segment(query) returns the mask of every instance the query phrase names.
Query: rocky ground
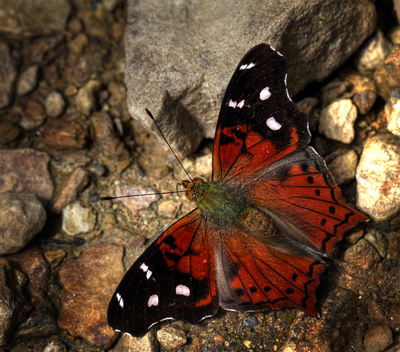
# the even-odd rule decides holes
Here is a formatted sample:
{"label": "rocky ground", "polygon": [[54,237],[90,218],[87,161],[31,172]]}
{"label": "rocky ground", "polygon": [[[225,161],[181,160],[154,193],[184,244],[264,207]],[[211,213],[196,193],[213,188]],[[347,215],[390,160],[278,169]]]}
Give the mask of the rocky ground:
{"label": "rocky ground", "polygon": [[[294,99],[310,119],[314,147],[327,161],[347,201],[371,217],[371,223],[356,227],[337,248],[330,268],[324,272],[318,294],[321,319],[316,319],[296,310],[288,309],[252,314],[248,313],[222,312],[198,325],[166,321],[141,339],[115,333],[106,323],[106,312],[109,300],[124,273],[152,240],[193,206],[182,193],[131,198],[119,201],[100,201],[99,196],[154,193],[174,191],[185,174],[168,149],[129,115],[126,106],[123,35],[126,23],[126,3],[117,0],[97,1],[70,0],[34,1],[26,4],[4,0],[0,17],[0,193],[0,351],[154,351],[158,350],[203,351],[400,351],[400,264],[400,117],[400,38],[395,15],[388,6],[378,7],[378,28],[360,50],[324,82],[309,86]],[[210,178],[212,140],[204,140],[197,151],[181,160],[190,174]]]}

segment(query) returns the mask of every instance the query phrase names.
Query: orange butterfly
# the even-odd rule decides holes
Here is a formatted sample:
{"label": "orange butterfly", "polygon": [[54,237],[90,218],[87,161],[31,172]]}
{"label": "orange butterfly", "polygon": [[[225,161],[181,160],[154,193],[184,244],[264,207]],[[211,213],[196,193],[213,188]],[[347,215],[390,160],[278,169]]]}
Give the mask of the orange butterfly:
{"label": "orange butterfly", "polygon": [[319,276],[325,266],[325,259],[332,251],[334,244],[342,239],[345,231],[368,218],[344,203],[339,189],[321,157],[308,145],[311,137],[306,117],[290,99],[286,85],[286,62],[282,55],[269,45],[261,44],[250,50],[240,62],[227,88],[218,120],[213,152],[213,170],[211,183],[198,179],[181,182],[197,205],[196,209],[172,225],[143,253],[126,274],[113,295],[108,310],[108,322],[115,329],[136,336],[142,335],[155,323],[168,319],[177,319],[195,323],[214,314],[219,307],[240,311],[258,311],[269,308],[295,307],[317,317],[315,292],[319,282]]}

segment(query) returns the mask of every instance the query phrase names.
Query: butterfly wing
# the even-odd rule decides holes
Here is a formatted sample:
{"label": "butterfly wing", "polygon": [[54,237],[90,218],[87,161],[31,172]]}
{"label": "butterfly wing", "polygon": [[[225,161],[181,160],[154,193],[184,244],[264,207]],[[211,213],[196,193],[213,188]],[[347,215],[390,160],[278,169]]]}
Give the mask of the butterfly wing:
{"label": "butterfly wing", "polygon": [[214,259],[206,235],[206,228],[198,208],[178,221],[169,228],[143,253],[126,274],[116,290],[110,302],[108,310],[108,321],[110,326],[117,330],[125,332],[135,336],[140,336],[147,332],[148,328],[160,321],[168,319],[177,319],[195,323],[207,316],[214,314],[218,307],[218,301],[214,270]]}
{"label": "butterfly wing", "polygon": [[287,237],[292,241],[297,242],[299,246],[306,246],[319,252],[323,256],[332,252],[334,244],[342,239],[345,231],[353,227],[359,222],[368,220],[368,217],[347,205],[342,199],[341,193],[324,161],[310,146],[303,150],[290,155],[268,167],[254,180],[248,183],[243,191],[251,204],[265,213],[268,218],[272,219]]}
{"label": "butterfly wing", "polygon": [[220,306],[227,309],[232,309],[240,311],[259,311],[268,308],[278,309],[284,307],[296,307],[314,316],[318,316],[315,306],[316,302],[315,290],[319,283],[319,275],[324,268],[325,262],[316,255],[304,248],[288,244],[284,247],[278,244],[281,238],[278,234],[272,235],[267,232],[255,236],[254,232],[244,231],[239,229],[234,233],[227,231],[221,231],[221,246],[216,257],[216,274]]}
{"label": "butterfly wing", "polygon": [[213,153],[213,180],[217,182],[235,182],[239,174],[246,174],[242,177],[251,178],[252,174],[272,163],[297,150],[303,149],[310,141],[310,135],[306,116],[298,110],[296,106],[289,98],[286,85],[286,63],[282,55],[268,45],[260,44],[249,51],[240,62],[227,88],[222,104],[216,130]]}

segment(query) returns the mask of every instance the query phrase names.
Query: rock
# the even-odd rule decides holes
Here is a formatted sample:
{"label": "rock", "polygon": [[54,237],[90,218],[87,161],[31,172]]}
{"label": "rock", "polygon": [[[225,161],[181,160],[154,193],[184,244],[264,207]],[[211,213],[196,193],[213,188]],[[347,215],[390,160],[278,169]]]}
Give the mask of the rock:
{"label": "rock", "polygon": [[43,257],[41,250],[36,247],[30,247],[29,249],[19,253],[7,257],[8,261],[19,266],[28,279],[27,293],[31,299],[30,303],[32,304],[33,308],[24,322],[20,324],[14,333],[13,337],[16,341],[21,340],[32,340],[58,333],[58,329],[56,319],[56,313],[47,295],[49,286],[49,268]]}
{"label": "rock", "polygon": [[12,57],[9,46],[4,42],[0,40],[0,63],[1,61],[0,70],[0,109],[8,106],[11,102],[13,98],[14,88],[14,83],[16,79],[17,75],[16,64],[15,59]]}
{"label": "rock", "polygon": [[212,170],[212,154],[210,153],[208,154],[200,157],[196,159],[195,164],[195,173],[199,175],[207,178],[211,178]]}
{"label": "rock", "polygon": [[399,137],[400,137],[400,90],[399,88],[392,90],[390,97],[385,106],[385,111],[388,124],[387,123],[387,128],[390,132]]}
{"label": "rock", "polygon": [[68,204],[76,200],[78,195],[89,182],[89,174],[84,168],[78,167],[70,174],[65,178],[60,186],[53,204],[52,211],[56,214],[60,214],[62,209]]}
{"label": "rock", "polygon": [[344,261],[353,265],[360,269],[365,271],[374,269],[380,260],[380,256],[374,248],[369,242],[364,239],[360,239],[356,244],[350,247],[345,251],[344,256]]}
{"label": "rock", "polygon": [[35,194],[41,202],[45,205],[49,202],[53,195],[54,188],[49,173],[48,168],[49,156],[45,153],[36,151],[32,149],[16,149],[14,150],[0,150],[0,193],[11,191],[29,193]]}
{"label": "rock", "polygon": [[89,43],[89,39],[86,34],[82,33],[79,33],[74,39],[69,42],[69,47],[71,54],[78,58],[82,56],[85,50]]}
{"label": "rock", "polygon": [[385,100],[389,99],[391,91],[396,88],[400,87],[400,46],[394,46],[392,51],[381,66],[375,71],[374,75],[374,79],[379,93]]}
{"label": "rock", "polygon": [[44,254],[44,256],[47,262],[53,267],[57,267],[66,256],[68,254],[63,250],[59,249],[61,250],[50,251],[46,251]]}
{"label": "rock", "polygon": [[[117,187],[116,186],[115,195],[118,197],[128,195],[142,195],[144,196],[138,196],[118,199],[131,211],[132,216],[137,216],[140,210],[148,208],[152,203],[157,201],[161,197],[155,193],[152,188],[146,187],[134,187],[122,185]],[[143,194],[151,194],[146,196]]]}
{"label": "rock", "polygon": [[32,308],[28,302],[23,292],[26,287],[27,281],[23,274],[14,267],[10,266],[5,259],[0,258],[0,346],[4,346],[7,342],[17,326],[19,324],[25,319],[31,308]]}
{"label": "rock", "polygon": [[92,209],[84,207],[78,202],[73,203],[69,204],[62,210],[62,230],[70,236],[74,236],[83,233],[87,233],[92,232],[94,228],[96,223],[96,216]]}
{"label": "rock", "polygon": [[47,122],[43,128],[43,132],[42,133],[44,141],[48,146],[58,149],[80,149],[85,145],[88,134],[86,130],[81,126],[81,124],[75,121],[67,121],[60,119],[52,119]]}
{"label": "rock", "polygon": [[400,209],[400,179],[400,141],[392,135],[388,134],[380,134],[369,139],[365,144],[356,173],[357,185],[357,207],[376,222],[381,222],[389,219],[397,213]]}
{"label": "rock", "polygon": [[352,99],[357,108],[360,113],[365,115],[369,113],[373,106],[375,102],[377,97],[376,93],[370,90],[365,90],[361,92],[354,95]]}
{"label": "rock", "polygon": [[66,352],[67,350],[65,345],[60,341],[52,341],[44,348],[43,352]]}
{"label": "rock", "polygon": [[319,132],[325,134],[328,138],[348,144],[352,142],[355,134],[353,124],[357,117],[357,110],[350,99],[342,99],[331,104],[322,110],[319,123]]}
{"label": "rock", "polygon": [[19,251],[27,245],[44,227],[46,220],[46,212],[41,202],[33,194],[21,193],[14,193],[8,192],[1,195],[0,200],[0,256],[15,253]]}
{"label": "rock", "polygon": [[114,129],[112,121],[108,114],[104,112],[96,112],[91,117],[91,121],[94,131],[95,141],[99,148],[100,154],[100,159],[107,167],[111,171],[121,172],[129,165],[130,161],[129,153],[122,141],[118,138]]}
{"label": "rock", "polygon": [[349,82],[338,79],[335,79],[322,87],[322,106],[325,107],[330,104],[331,104],[336,100],[341,97],[345,94],[345,92],[349,90],[350,86]]}
{"label": "rock", "polygon": [[68,0],[34,0],[27,2],[23,1],[5,0],[1,0],[0,25],[0,32],[10,36],[15,39],[22,39],[28,37],[33,37],[57,32],[61,32],[65,29],[66,23],[71,10],[71,6]]}
{"label": "rock", "polygon": [[[125,34],[126,70],[125,74],[128,93],[128,106],[130,114],[150,130],[156,131],[152,121],[146,114],[145,107],[149,108],[161,123],[164,132],[175,151],[184,156],[197,148],[203,137],[213,138],[221,101],[231,75],[242,56],[253,46],[266,41],[284,54],[289,64],[288,82],[290,93],[295,94],[311,81],[321,81],[344,62],[374,30],[376,21],[375,7],[370,1],[344,2],[338,7],[335,0],[285,1],[256,1],[234,2],[227,0],[222,1],[182,2],[150,0],[129,0],[128,21]],[[317,26],[315,18],[324,18]],[[359,25],[354,26],[354,17]]]}
{"label": "rock", "polygon": [[122,335],[115,346],[112,350],[112,352],[125,352],[130,351],[153,352],[159,351],[159,350],[155,335],[152,330],[146,334],[142,337],[133,337],[127,334]]}
{"label": "rock", "polygon": [[53,118],[58,118],[63,112],[66,106],[66,103],[62,95],[62,94],[57,91],[52,91],[47,97],[45,101],[45,107],[47,116]]}
{"label": "rock", "polygon": [[163,349],[167,350],[177,350],[187,343],[187,338],[185,333],[182,329],[176,328],[172,326],[168,326],[157,331],[157,339]]}
{"label": "rock", "polygon": [[366,352],[382,352],[386,350],[393,342],[393,334],[391,330],[388,326],[384,325],[378,325],[373,328],[369,328],[366,333],[364,337],[364,345]]}
{"label": "rock", "polygon": [[372,228],[364,237],[364,239],[370,242],[375,249],[379,254],[381,258],[386,258],[388,243],[386,237],[380,232],[373,229]]}
{"label": "rock", "polygon": [[17,85],[17,94],[20,95],[24,95],[29,93],[36,87],[38,78],[38,70],[39,66],[37,65],[32,65],[28,67],[20,74]]}
{"label": "rock", "polygon": [[40,37],[32,41],[29,45],[25,50],[25,60],[28,65],[38,64],[42,66],[46,66],[47,65],[63,52],[65,51],[64,44],[64,35],[60,33],[55,35]]}
{"label": "rock", "polygon": [[157,212],[159,216],[161,216],[165,217],[172,218],[176,217],[180,207],[180,204],[172,200],[164,200],[159,203],[158,206]]}
{"label": "rock", "polygon": [[126,88],[124,84],[115,82],[111,82],[108,86],[108,89],[107,89],[110,94],[108,101],[111,107],[116,106],[122,105],[126,100]]}
{"label": "rock", "polygon": [[3,146],[13,142],[13,141],[17,139],[21,131],[19,127],[15,124],[9,121],[0,121],[0,146]]}
{"label": "rock", "polygon": [[22,128],[29,131],[38,127],[42,125],[46,118],[45,111],[43,105],[33,99],[29,99],[26,106],[24,115],[22,117],[19,123]]}
{"label": "rock", "polygon": [[384,35],[379,29],[375,35],[366,41],[357,55],[355,59],[355,64],[357,69],[361,74],[366,75],[371,74],[380,66],[381,66],[386,58],[390,53],[392,49],[392,45],[388,39]]}
{"label": "rock", "polygon": [[77,110],[81,113],[88,116],[95,110],[96,106],[96,95],[100,87],[100,81],[90,80],[86,85],[79,89],[78,93],[76,97],[76,102],[75,102]]}
{"label": "rock", "polygon": [[339,150],[331,154],[325,158],[328,167],[332,173],[337,184],[340,185],[345,185],[351,182],[355,177],[358,160],[358,155],[354,150],[351,149],[347,150]]}
{"label": "rock", "polygon": [[92,344],[104,348],[110,347],[118,337],[118,333],[108,326],[106,313],[109,300],[119,282],[123,278],[124,270],[122,263],[123,248],[120,246],[108,244],[104,242],[99,242],[86,249],[78,259],[71,260],[61,268],[59,273],[60,281],[63,286],[61,297],[61,309],[58,321],[60,328],[65,330],[74,337],[80,337]]}

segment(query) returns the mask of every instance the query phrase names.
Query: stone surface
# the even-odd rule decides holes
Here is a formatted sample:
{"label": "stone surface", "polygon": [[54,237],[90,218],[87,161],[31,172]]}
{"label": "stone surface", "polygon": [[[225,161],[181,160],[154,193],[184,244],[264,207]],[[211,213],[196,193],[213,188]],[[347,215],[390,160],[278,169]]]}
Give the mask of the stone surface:
{"label": "stone surface", "polygon": [[375,71],[374,75],[374,79],[379,93],[385,100],[389,99],[391,91],[396,88],[400,87],[400,46],[394,46],[392,51],[381,66]]}
{"label": "stone surface", "polygon": [[61,311],[58,320],[59,326],[63,329],[67,330],[69,334],[75,337],[80,337],[93,344],[105,348],[111,347],[119,334],[108,326],[106,314],[109,301],[118,283],[122,278],[124,271],[122,263],[123,248],[119,246],[100,242],[86,249],[78,259],[72,260],[62,267],[60,271],[60,281],[63,286],[61,297]]}
{"label": "stone surface", "polygon": [[47,218],[45,209],[42,204],[35,195],[27,193],[18,193],[8,192],[2,194],[0,198],[0,256],[17,252],[26,246],[43,228]]}
{"label": "stone surface", "polygon": [[385,111],[387,122],[387,129],[396,136],[400,137],[400,88],[394,89],[391,93],[390,98],[387,102],[385,106]]}
{"label": "stone surface", "polygon": [[392,135],[388,134],[382,134],[370,138],[365,144],[356,173],[357,185],[357,207],[363,212],[376,222],[381,222],[389,219],[395,215],[400,209],[400,141]]}
{"label": "stone surface", "polygon": [[380,260],[380,257],[378,253],[370,243],[364,239],[360,239],[356,244],[352,246],[347,249],[344,255],[344,260],[362,270],[370,270],[374,269]]}
{"label": "stone surface", "polygon": [[71,6],[68,0],[34,0],[30,1],[12,0],[0,0],[0,32],[16,39],[22,39],[26,37],[30,37],[64,31],[71,8]]}
{"label": "stone surface", "polygon": [[122,172],[130,163],[130,155],[123,142],[118,137],[114,129],[113,123],[109,115],[104,112],[96,112],[91,117],[91,121],[94,131],[96,145],[99,147],[99,155],[100,159],[109,170],[112,171]]}
{"label": "stone surface", "polygon": [[157,339],[161,346],[166,350],[177,350],[187,343],[187,338],[185,332],[181,329],[171,326],[160,329],[157,332]]}
{"label": "stone surface", "polygon": [[350,149],[348,150],[339,150],[327,156],[325,160],[329,168],[333,175],[335,180],[338,185],[345,185],[349,183],[354,179],[358,162],[358,155],[354,150]]}
{"label": "stone surface", "polygon": [[373,328],[368,329],[364,337],[364,344],[366,352],[382,352],[386,350],[393,342],[393,334],[391,330],[388,326],[384,325],[380,325]]}
{"label": "stone surface", "polygon": [[[229,1],[205,1],[183,2],[150,0],[129,0],[128,22],[125,34],[126,62],[126,82],[128,90],[128,107],[131,115],[149,129],[155,131],[152,120],[145,114],[145,107],[149,108],[158,119],[174,150],[184,156],[197,148],[203,137],[213,138],[221,101],[228,82],[241,57],[253,46],[266,41],[284,54],[289,63],[288,83],[290,93],[297,93],[309,82],[325,78],[351,55],[372,32],[375,26],[376,14],[372,2],[364,0],[341,2],[339,7],[335,0],[291,1],[250,1],[233,3]],[[357,17],[357,26],[353,25]]]}
{"label": "stone surface", "polygon": [[357,117],[357,110],[350,99],[342,99],[331,104],[322,110],[319,123],[319,132],[325,134],[328,138],[345,143],[352,143],[355,134],[353,124]]}
{"label": "stone surface", "polygon": [[72,173],[65,177],[57,193],[52,207],[52,211],[56,214],[60,214],[62,209],[68,204],[76,200],[78,195],[89,182],[89,174],[87,170],[81,167],[77,167]]}
{"label": "stone surface", "polygon": [[9,121],[0,121],[0,146],[2,146],[6,145],[15,141],[20,134],[21,130],[16,124]]}
{"label": "stone surface", "polygon": [[[131,212],[132,216],[137,216],[140,210],[147,209],[152,203],[157,201],[161,197],[155,194],[154,190],[148,187],[134,187],[122,185],[123,186],[117,186],[115,190],[115,196],[117,197],[129,195],[141,195],[133,197],[122,198],[118,200],[123,203],[125,207],[127,207]],[[151,195],[143,196],[146,194],[150,194]]]}
{"label": "stone surface", "polygon": [[57,91],[53,91],[46,97],[45,102],[45,108],[47,116],[52,118],[56,118],[60,116],[63,112],[65,108],[66,104],[66,103],[61,93]]}
{"label": "stone surface", "polygon": [[358,93],[353,96],[353,102],[356,106],[361,114],[368,114],[372,108],[377,98],[377,94],[374,92],[370,90],[365,90],[359,93]]}
{"label": "stone surface", "polygon": [[22,273],[9,265],[5,259],[0,258],[0,346],[4,346],[8,341],[15,328],[21,323],[28,313],[31,308],[24,293],[23,292],[26,287],[26,279]]}
{"label": "stone surface", "polygon": [[82,148],[85,144],[88,136],[87,131],[76,121],[67,121],[60,119],[52,119],[47,122],[43,128],[43,138],[45,143],[49,146],[58,149],[78,149]]}
{"label": "stone surface", "polygon": [[96,221],[96,216],[92,209],[84,207],[78,202],[74,202],[67,205],[62,211],[62,230],[70,236],[74,236],[83,233],[88,233],[93,231]]}
{"label": "stone surface", "polygon": [[375,35],[374,35],[366,41],[357,55],[355,61],[356,67],[359,72],[363,74],[370,74],[374,72],[379,66],[381,66],[386,58],[390,53],[392,49],[392,45],[390,42],[380,30],[378,30]]}
{"label": "stone surface", "polygon": [[100,87],[100,82],[95,80],[90,80],[84,87],[80,88],[76,97],[76,107],[78,111],[85,115],[90,115],[94,110],[96,106],[96,95]]}
{"label": "stone surface", "polygon": [[44,348],[43,352],[66,352],[67,350],[66,346],[60,341],[52,341]]}
{"label": "stone surface", "polygon": [[47,168],[49,160],[49,156],[45,153],[30,149],[16,149],[12,150],[0,150],[0,193],[9,191],[31,193],[35,194],[41,202],[45,205],[49,202],[53,195],[54,188]]}
{"label": "stone surface", "polygon": [[22,71],[19,77],[17,85],[17,94],[20,95],[24,95],[29,93],[34,89],[37,84],[38,74],[38,70],[39,66],[37,65],[32,65],[28,67],[23,71]]}
{"label": "stone surface", "polygon": [[26,105],[24,112],[21,119],[19,123],[22,128],[29,131],[34,129],[40,126],[44,123],[46,117],[44,108],[42,104],[35,100],[29,99]]}
{"label": "stone surface", "polygon": [[10,47],[4,42],[0,40],[0,63],[1,61],[0,70],[0,109],[4,108],[10,104],[12,100],[14,91],[14,83],[17,77],[16,64],[15,60],[12,56],[10,51]]}
{"label": "stone surface", "polygon": [[122,335],[115,346],[110,352],[124,352],[131,351],[150,352],[154,352],[159,351],[158,345],[154,333],[150,332],[142,337],[133,337],[126,334]]}

